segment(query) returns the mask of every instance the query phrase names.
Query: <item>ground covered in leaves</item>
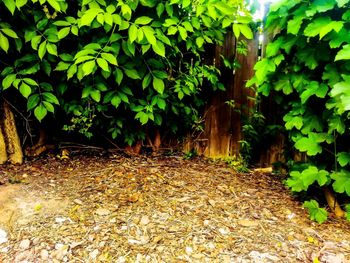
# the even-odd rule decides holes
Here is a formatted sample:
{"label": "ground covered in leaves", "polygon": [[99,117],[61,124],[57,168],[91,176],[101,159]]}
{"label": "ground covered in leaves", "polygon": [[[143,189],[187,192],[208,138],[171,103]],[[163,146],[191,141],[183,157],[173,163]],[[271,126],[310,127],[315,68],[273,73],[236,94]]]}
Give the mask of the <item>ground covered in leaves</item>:
{"label": "ground covered in leaves", "polygon": [[350,224],[342,220],[332,219],[322,226],[310,221],[300,202],[293,198],[283,184],[280,176],[268,174],[253,173],[239,174],[226,165],[202,159],[185,160],[180,156],[133,156],[109,154],[108,156],[80,156],[70,157],[54,156],[29,160],[22,166],[1,166],[0,172],[0,262],[327,262],[331,263],[350,262]]}

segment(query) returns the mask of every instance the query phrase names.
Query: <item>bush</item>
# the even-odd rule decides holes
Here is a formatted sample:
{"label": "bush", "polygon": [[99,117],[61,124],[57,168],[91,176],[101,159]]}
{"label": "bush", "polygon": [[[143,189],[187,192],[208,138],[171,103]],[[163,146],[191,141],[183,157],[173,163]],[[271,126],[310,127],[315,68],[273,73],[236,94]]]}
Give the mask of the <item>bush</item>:
{"label": "bush", "polygon": [[27,101],[27,110],[33,111],[36,118],[40,121],[48,114],[63,108],[66,122],[65,130],[77,130],[89,137],[98,131],[108,131],[114,139],[121,136],[129,144],[145,137],[146,133],[157,127],[174,132],[190,127],[200,119],[200,113],[207,99],[205,89],[216,90],[224,90],[224,86],[219,82],[220,70],[211,62],[206,64],[204,60],[215,46],[222,44],[227,32],[233,30],[237,38],[241,35],[247,38],[252,38],[252,32],[248,25],[251,18],[242,1],[174,0],[168,1],[146,0],[120,0],[116,1],[102,0],[82,0],[78,1],[58,0],[5,0],[0,3],[0,63],[7,66],[2,70],[2,93],[9,88],[18,90]]}
{"label": "bush", "polygon": [[[350,13],[348,0],[306,1],[289,1],[285,0],[271,6],[266,23],[266,28],[272,39],[266,49],[266,57],[255,65],[256,75],[247,85],[257,85],[259,93],[266,96],[270,95],[274,97],[284,115],[283,120],[291,142],[295,149],[307,155],[307,161],[303,163],[293,162],[292,171],[287,182],[292,191],[299,192],[310,190],[311,186],[322,187],[331,187],[346,200],[350,193],[350,148],[348,143],[349,139],[350,117],[350,36],[349,27]],[[311,217],[321,222],[327,214],[313,201],[305,204],[312,212]]]}

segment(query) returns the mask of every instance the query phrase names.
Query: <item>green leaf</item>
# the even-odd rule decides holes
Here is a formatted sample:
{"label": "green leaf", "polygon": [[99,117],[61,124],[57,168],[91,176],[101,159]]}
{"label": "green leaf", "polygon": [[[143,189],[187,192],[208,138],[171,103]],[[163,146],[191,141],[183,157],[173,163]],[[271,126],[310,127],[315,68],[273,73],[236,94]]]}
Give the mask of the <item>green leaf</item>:
{"label": "green leaf", "polygon": [[182,39],[185,40],[187,39],[187,32],[185,28],[181,26],[178,26],[178,30]]}
{"label": "green leaf", "polygon": [[118,96],[116,95],[112,98],[111,103],[115,108],[118,108],[121,102],[121,98]]}
{"label": "green leaf", "polygon": [[142,125],[146,124],[148,122],[149,118],[148,114],[142,111],[141,111],[137,113],[135,117],[135,119],[139,119]]}
{"label": "green leaf", "polygon": [[325,170],[318,170],[318,168],[314,166],[309,166],[309,167],[301,172],[301,173],[297,171],[292,171],[290,175],[290,178],[287,179],[287,184],[291,189],[292,191],[297,192],[305,191],[312,185],[316,182],[317,182],[319,186],[323,186],[328,182],[329,178],[329,173]]}
{"label": "green leaf", "polygon": [[303,126],[303,117],[301,116],[296,116],[288,115],[289,114],[285,115],[283,119],[286,123],[285,124],[286,129],[288,130],[292,130],[294,127],[298,129],[299,131]]}
{"label": "green leaf", "polygon": [[253,33],[250,27],[246,24],[236,24],[234,25],[239,27],[240,34],[241,32],[246,38],[250,40],[251,39],[253,39]]}
{"label": "green leaf", "polygon": [[323,17],[321,17],[317,18],[310,23],[305,29],[304,32],[305,36],[312,37],[313,37],[319,34],[322,29],[322,28],[327,27],[327,25],[331,23],[331,18],[327,16]]}
{"label": "green leaf", "polygon": [[297,35],[301,27],[303,20],[306,17],[302,16],[295,16],[294,18],[288,21],[287,32],[287,33],[295,35]]}
{"label": "green leaf", "polygon": [[331,174],[331,177],[334,181],[333,185],[332,185],[335,192],[339,193],[343,193],[345,192],[349,197],[350,195],[350,172],[345,170],[341,170],[340,172],[335,172]]}
{"label": "green leaf", "polygon": [[340,7],[340,8],[347,4],[348,2],[349,4],[349,0],[336,0],[338,7]]}
{"label": "green leaf", "polygon": [[70,66],[72,64],[64,62],[60,61],[62,62],[59,62],[54,70],[57,71],[63,71],[67,70]]}
{"label": "green leaf", "polygon": [[142,82],[142,88],[145,89],[150,85],[152,78],[151,74],[149,73],[146,75],[145,76]]}
{"label": "green leaf", "polygon": [[5,37],[0,31],[0,48],[6,52],[7,54],[9,47],[9,42],[7,38],[8,37]]}
{"label": "green leaf", "polygon": [[91,61],[85,62],[82,67],[82,68],[84,75],[85,76],[86,76],[92,73],[96,65],[96,64],[95,60],[93,60]]}
{"label": "green leaf", "polygon": [[303,137],[299,139],[295,144],[296,149],[297,149],[302,152],[308,152],[306,153],[310,156],[313,156],[317,154],[322,152],[322,148],[319,144],[314,138],[307,137]]}
{"label": "green leaf", "polygon": [[23,82],[22,82],[20,86],[19,85],[19,90],[22,95],[26,98],[28,98],[28,97],[31,93],[32,91],[30,86]]}
{"label": "green leaf", "polygon": [[155,39],[154,33],[155,33],[152,27],[148,26],[144,26],[143,25],[142,30],[147,40],[151,45],[155,45],[157,42],[156,37]]}
{"label": "green leaf", "polygon": [[157,105],[160,109],[164,110],[166,108],[166,104],[165,100],[164,100],[160,98],[159,97],[157,101]]}
{"label": "green leaf", "polygon": [[305,201],[303,206],[308,209],[310,215],[310,219],[315,221],[321,224],[326,221],[328,217],[328,213],[327,212],[324,208],[320,208],[318,202],[315,200],[311,200],[309,201]]}
{"label": "green leaf", "polygon": [[146,25],[150,23],[153,19],[149,17],[145,16],[140,16],[142,17],[138,17],[135,21],[135,24],[142,25]]}
{"label": "green leaf", "polygon": [[115,77],[115,79],[118,85],[120,85],[122,81],[123,77],[123,73],[120,69],[116,69],[115,74],[116,79]]}
{"label": "green leaf", "polygon": [[8,75],[3,79],[2,84],[2,88],[5,90],[9,88],[12,84],[16,78],[16,74],[10,74]]}
{"label": "green leaf", "polygon": [[138,29],[136,25],[132,24],[129,28],[128,32],[129,36],[129,39],[132,44],[137,38],[138,36]]}
{"label": "green leaf", "polygon": [[344,45],[340,51],[339,50],[336,56],[334,61],[345,60],[349,60],[350,58],[350,44],[346,44],[348,45]]}
{"label": "green leaf", "polygon": [[165,86],[163,80],[155,77],[153,79],[153,86],[156,91],[161,94],[163,94]]}
{"label": "green leaf", "polygon": [[57,46],[56,45],[49,42],[48,42],[46,46],[47,52],[52,55],[58,56],[57,50]]}
{"label": "green leaf", "polygon": [[57,35],[59,39],[62,39],[66,37],[70,32],[71,28],[69,27],[65,27],[58,31]]}
{"label": "green leaf", "polygon": [[108,53],[101,53],[101,57],[105,59],[109,63],[113,65],[118,65],[116,57],[112,54]]}
{"label": "green leaf", "polygon": [[54,106],[50,103],[46,101],[44,101],[42,102],[45,107],[46,108],[48,112],[50,112],[54,113]]}
{"label": "green leaf", "polygon": [[110,71],[109,68],[108,64],[106,60],[101,58],[97,58],[97,63],[100,68],[105,71],[108,72]]}
{"label": "green leaf", "polygon": [[38,94],[34,94],[32,95],[28,98],[27,105],[27,109],[28,111],[33,109],[34,108],[39,104],[40,100],[40,95]]}
{"label": "green leaf", "polygon": [[101,94],[100,90],[96,89],[92,90],[91,90],[89,94],[90,94],[90,96],[94,101],[99,102],[100,102],[101,98]]}
{"label": "green leaf", "polygon": [[28,84],[32,86],[39,86],[37,82],[34,80],[30,78],[23,78],[22,80]]}
{"label": "green leaf", "polygon": [[125,74],[130,78],[133,79],[141,79],[141,78],[137,70],[135,69],[124,69]]}
{"label": "green leaf", "polygon": [[46,92],[42,93],[42,96],[45,101],[58,105],[59,105],[59,102],[56,96],[53,94],[49,92]]}
{"label": "green leaf", "polygon": [[40,123],[41,121],[47,114],[47,110],[43,103],[40,104],[35,108],[34,113],[35,117],[39,120]]}
{"label": "green leaf", "polygon": [[152,48],[154,52],[163,57],[165,57],[165,47],[163,43],[159,41],[157,41],[156,44],[152,44]]}
{"label": "green leaf", "polygon": [[337,154],[337,160],[340,165],[340,166],[344,167],[349,164],[350,164],[350,153],[346,152],[341,152]]}
{"label": "green leaf", "polygon": [[61,11],[60,5],[59,5],[58,1],[54,0],[47,0],[47,1],[51,6],[53,8],[57,11]]}
{"label": "green leaf", "polygon": [[12,16],[14,14],[16,7],[15,1],[13,0],[2,0],[2,1],[10,12],[12,13]]}
{"label": "green leaf", "polygon": [[88,9],[83,15],[80,20],[80,27],[90,25],[92,22],[101,11],[102,13],[102,9],[98,8],[90,8],[92,9]]}
{"label": "green leaf", "polygon": [[2,28],[1,31],[8,36],[12,38],[16,38],[14,39],[18,38],[18,36],[12,29],[8,28]]}
{"label": "green leaf", "polygon": [[38,55],[41,60],[43,59],[44,55],[45,55],[47,50],[46,48],[47,40],[46,40],[40,44],[38,51]]}

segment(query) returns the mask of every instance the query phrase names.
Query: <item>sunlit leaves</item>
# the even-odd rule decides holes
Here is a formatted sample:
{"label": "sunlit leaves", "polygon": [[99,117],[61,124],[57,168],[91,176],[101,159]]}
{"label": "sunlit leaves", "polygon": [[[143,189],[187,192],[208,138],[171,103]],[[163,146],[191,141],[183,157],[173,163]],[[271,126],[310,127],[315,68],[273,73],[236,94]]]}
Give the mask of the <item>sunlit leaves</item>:
{"label": "sunlit leaves", "polygon": [[310,215],[310,219],[315,221],[321,224],[327,220],[328,215],[327,211],[323,208],[320,208],[318,202],[315,200],[311,200],[309,201],[305,201],[303,206],[308,209]]}

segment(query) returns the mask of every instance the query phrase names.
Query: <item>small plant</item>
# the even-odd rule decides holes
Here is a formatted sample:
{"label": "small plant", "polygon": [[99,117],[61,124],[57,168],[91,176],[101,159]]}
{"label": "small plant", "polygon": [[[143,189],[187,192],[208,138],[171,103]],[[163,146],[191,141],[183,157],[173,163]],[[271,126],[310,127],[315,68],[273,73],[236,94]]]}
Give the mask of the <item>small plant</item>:
{"label": "small plant", "polygon": [[191,150],[184,153],[183,159],[188,160],[192,159],[198,156],[198,154],[197,150],[193,149],[191,149]]}
{"label": "small plant", "polygon": [[244,173],[249,172],[248,165],[247,161],[240,155],[236,156],[235,154],[234,156],[225,158],[221,161],[223,161],[227,164],[237,172],[240,173]]}

